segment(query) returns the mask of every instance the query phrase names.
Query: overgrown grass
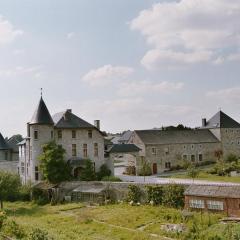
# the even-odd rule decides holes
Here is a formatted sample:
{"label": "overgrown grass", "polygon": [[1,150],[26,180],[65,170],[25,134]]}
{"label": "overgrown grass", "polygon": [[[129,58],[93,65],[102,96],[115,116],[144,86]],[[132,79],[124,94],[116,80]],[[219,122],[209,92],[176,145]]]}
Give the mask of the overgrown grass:
{"label": "overgrown grass", "polygon": [[[80,240],[100,239],[109,240],[141,240],[164,239],[163,237],[169,237],[175,239],[190,239],[209,240],[208,236],[219,234],[224,236],[225,232],[234,232],[240,229],[239,225],[233,225],[230,230],[224,225],[218,222],[222,215],[212,214],[207,214],[195,213],[186,219],[180,210],[158,206],[131,206],[127,204],[110,205],[102,206],[85,206],[81,204],[69,204],[53,206],[48,205],[42,206],[38,206],[32,203],[26,203],[18,202],[16,203],[6,203],[5,206],[9,221],[10,219],[15,221],[28,232],[37,227],[48,232],[50,236],[57,240],[69,240],[73,239]],[[161,227],[166,224],[183,224],[186,228],[185,232],[178,234],[174,232],[167,232]],[[198,226],[199,238],[194,238],[189,235],[194,225]],[[225,236],[224,240],[231,239]]]}

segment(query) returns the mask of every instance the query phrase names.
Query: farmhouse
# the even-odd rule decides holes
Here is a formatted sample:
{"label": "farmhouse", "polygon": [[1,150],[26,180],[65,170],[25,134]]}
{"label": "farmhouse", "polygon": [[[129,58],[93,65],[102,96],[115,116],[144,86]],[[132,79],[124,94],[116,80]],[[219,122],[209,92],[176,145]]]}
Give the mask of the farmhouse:
{"label": "farmhouse", "polygon": [[[231,154],[240,155],[240,124],[221,111],[220,111],[208,121],[205,119],[202,120],[202,127],[188,130],[162,130],[157,129],[145,130],[135,130],[132,134],[129,140],[129,143],[134,144],[140,148],[139,156],[145,159],[150,165],[152,170],[152,174],[157,174],[171,169],[176,167],[184,161],[189,161],[200,164],[209,161],[215,161],[214,151],[221,150],[223,151],[223,158]],[[136,172],[138,173],[142,165],[142,161],[139,161],[135,161]]]}
{"label": "farmhouse", "polygon": [[240,186],[210,186],[204,185],[206,186],[191,185],[186,189],[185,193],[185,209],[194,210],[208,211],[213,212],[223,212],[227,214],[227,216],[236,217],[240,217]]}

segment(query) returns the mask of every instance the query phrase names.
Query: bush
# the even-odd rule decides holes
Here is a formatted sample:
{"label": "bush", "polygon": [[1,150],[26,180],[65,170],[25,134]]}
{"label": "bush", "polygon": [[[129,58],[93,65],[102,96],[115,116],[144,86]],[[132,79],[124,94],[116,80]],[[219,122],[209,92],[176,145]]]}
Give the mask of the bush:
{"label": "bush", "polygon": [[142,194],[142,192],[140,188],[141,187],[139,187],[135,185],[129,185],[128,188],[129,190],[127,200],[130,202],[136,203],[140,202]]}
{"label": "bush", "polygon": [[17,200],[26,201],[30,201],[31,199],[31,186],[29,185],[24,185],[20,187],[19,192],[19,199]]}
{"label": "bush", "polygon": [[117,182],[121,182],[123,181],[119,178],[114,176],[105,176],[107,177],[103,177],[101,181]]}
{"label": "bush", "polygon": [[108,168],[106,164],[105,164],[101,165],[101,166],[98,173],[97,174],[97,178],[99,181],[103,179],[105,177],[109,177],[111,174],[111,170],[109,169]]}
{"label": "bush", "polygon": [[231,163],[233,162],[236,163],[238,162],[239,157],[233,154],[229,154],[226,158],[226,160],[224,161]]}
{"label": "bush", "polygon": [[96,180],[96,176],[94,168],[92,161],[88,159],[87,161],[86,159],[85,167],[83,168],[79,177],[81,181],[92,181]]}
{"label": "bush", "polygon": [[10,221],[6,221],[3,228],[3,231],[5,235],[16,238],[17,239],[23,239],[26,235],[26,234],[23,228],[17,224],[14,220],[8,220]]}
{"label": "bush", "polygon": [[129,175],[134,175],[135,177],[136,173],[136,167],[134,166],[127,166],[125,170],[124,174]]}
{"label": "bush", "polygon": [[48,192],[44,191],[41,189],[34,187],[32,190],[32,197],[35,202],[40,205],[44,205],[50,203],[51,198],[50,200],[49,197]]}
{"label": "bush", "polygon": [[49,236],[47,231],[42,230],[38,228],[34,229],[33,229],[31,233],[29,235],[29,240],[53,240],[53,238]]}
{"label": "bush", "polygon": [[7,218],[6,213],[4,211],[0,211],[0,231],[4,223]]}
{"label": "bush", "polygon": [[179,208],[184,206],[184,187],[180,185],[167,185],[163,187],[163,198],[162,203],[167,206],[172,207]]}
{"label": "bush", "polygon": [[163,187],[161,186],[147,186],[147,192],[148,200],[149,202],[153,202],[153,204],[157,205],[162,204],[163,200]]}

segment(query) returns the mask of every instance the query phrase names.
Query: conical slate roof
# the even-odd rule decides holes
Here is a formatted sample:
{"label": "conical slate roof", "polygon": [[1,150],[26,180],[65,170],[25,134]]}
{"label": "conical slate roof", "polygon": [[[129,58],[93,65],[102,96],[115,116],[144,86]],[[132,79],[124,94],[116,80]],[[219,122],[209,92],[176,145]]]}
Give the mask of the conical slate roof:
{"label": "conical slate roof", "polygon": [[7,143],[3,137],[1,133],[0,134],[0,150],[5,150],[9,149],[9,147]]}
{"label": "conical slate roof", "polygon": [[214,115],[207,123],[206,127],[209,128],[240,128],[240,124],[236,121],[224,113],[225,112],[220,111]]}
{"label": "conical slate roof", "polygon": [[30,124],[42,124],[53,125],[54,123],[50,114],[47,108],[45,103],[41,97],[37,108],[31,120]]}

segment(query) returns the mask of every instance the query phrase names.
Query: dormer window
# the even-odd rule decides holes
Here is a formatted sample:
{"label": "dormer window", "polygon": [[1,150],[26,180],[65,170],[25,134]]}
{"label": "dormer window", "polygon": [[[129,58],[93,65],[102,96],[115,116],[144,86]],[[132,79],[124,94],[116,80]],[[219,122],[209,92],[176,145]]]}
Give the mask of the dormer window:
{"label": "dormer window", "polygon": [[38,140],[38,131],[36,129],[34,132],[34,140]]}

